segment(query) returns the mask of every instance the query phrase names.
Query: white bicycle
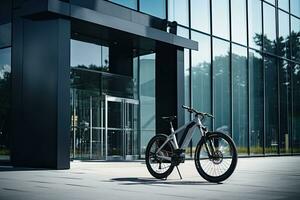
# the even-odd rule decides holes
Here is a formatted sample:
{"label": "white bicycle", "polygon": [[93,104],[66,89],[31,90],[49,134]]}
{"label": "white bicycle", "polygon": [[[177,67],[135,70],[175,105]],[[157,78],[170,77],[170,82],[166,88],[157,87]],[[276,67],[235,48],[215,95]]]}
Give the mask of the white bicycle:
{"label": "white bicycle", "polygon": [[[162,118],[170,123],[171,135],[161,134],[155,135],[149,142],[146,149],[145,156],[147,169],[153,177],[160,179],[166,179],[171,173],[175,167],[176,167],[181,178],[181,176],[177,166],[181,163],[184,163],[185,159],[185,150],[191,140],[196,129],[200,131],[201,138],[196,148],[194,160],[198,172],[203,178],[210,182],[221,182],[227,179],[235,170],[237,163],[237,152],[236,147],[232,139],[226,134],[219,132],[210,132],[202,123],[206,117],[213,117],[211,114],[197,111],[195,109],[185,106],[181,106],[189,112],[194,114],[194,119],[183,126],[174,131],[172,122],[177,116],[164,117]],[[176,136],[179,133],[184,133],[178,143]]]}

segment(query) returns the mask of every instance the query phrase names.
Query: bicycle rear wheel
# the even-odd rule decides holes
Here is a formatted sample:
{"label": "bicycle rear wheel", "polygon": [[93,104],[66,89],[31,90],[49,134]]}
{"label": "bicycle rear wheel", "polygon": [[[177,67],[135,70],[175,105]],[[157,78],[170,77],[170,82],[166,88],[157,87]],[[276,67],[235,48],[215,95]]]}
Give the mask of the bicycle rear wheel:
{"label": "bicycle rear wheel", "polygon": [[152,176],[158,179],[162,179],[166,178],[170,175],[174,168],[174,166],[172,165],[170,160],[167,160],[160,157],[161,156],[172,158],[171,157],[173,154],[174,149],[173,145],[169,142],[162,148],[160,152],[156,152],[164,143],[167,139],[167,136],[163,135],[155,135],[149,142],[146,149],[145,156],[146,165],[148,170]]}
{"label": "bicycle rear wheel", "polygon": [[[201,176],[205,179],[210,182],[221,182],[225,180],[230,177],[230,176],[234,171],[236,167],[237,163],[237,151],[234,143],[230,137],[222,133],[219,132],[207,133],[206,139],[202,137],[198,144],[196,148],[195,157],[195,163],[197,170]],[[214,150],[212,157],[209,157],[205,143],[206,143],[209,148],[210,140]]]}

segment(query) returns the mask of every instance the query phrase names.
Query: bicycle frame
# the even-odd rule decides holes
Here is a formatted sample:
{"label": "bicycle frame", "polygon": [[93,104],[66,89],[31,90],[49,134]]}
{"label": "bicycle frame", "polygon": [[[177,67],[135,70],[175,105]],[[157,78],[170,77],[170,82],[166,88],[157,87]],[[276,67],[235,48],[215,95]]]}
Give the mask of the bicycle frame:
{"label": "bicycle frame", "polygon": [[[161,151],[164,146],[170,141],[176,151],[177,148],[178,149],[184,149],[187,147],[191,140],[194,134],[195,129],[198,128],[200,132],[201,136],[201,137],[205,136],[207,132],[208,132],[206,128],[202,123],[201,120],[203,119],[198,115],[196,115],[194,119],[191,121],[180,127],[175,131],[172,125],[172,122],[170,122],[171,128],[171,134],[167,136],[167,139],[162,145],[156,152],[156,153]],[[176,136],[176,134],[180,133],[180,132],[184,130],[183,136],[182,137],[179,142],[179,145]],[[167,160],[171,161],[171,159],[170,157],[162,156],[157,155],[157,157]]]}

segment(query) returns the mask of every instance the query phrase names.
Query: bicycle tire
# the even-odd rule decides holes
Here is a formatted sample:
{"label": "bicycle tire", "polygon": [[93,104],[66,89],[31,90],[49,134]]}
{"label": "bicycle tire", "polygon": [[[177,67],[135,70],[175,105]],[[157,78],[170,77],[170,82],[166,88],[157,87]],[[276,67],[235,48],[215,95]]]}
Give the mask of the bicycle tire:
{"label": "bicycle tire", "polygon": [[[158,144],[160,145],[165,141],[167,140],[167,136],[162,134],[161,134],[154,136],[149,142],[146,149],[145,156],[146,165],[148,170],[152,176],[158,179],[164,179],[168,177],[172,172],[174,168],[170,161],[169,161],[165,163],[169,164],[168,169],[164,172],[160,173],[153,169],[153,167],[151,164],[152,155],[151,154],[151,148],[153,148],[153,144],[158,141],[159,141]],[[174,149],[173,144],[172,146],[171,142],[169,142],[163,147],[162,151],[169,152],[170,152],[170,155],[167,156],[172,156]],[[159,164],[161,165],[163,162]],[[159,148],[158,146],[157,150]]]}
{"label": "bicycle tire", "polygon": [[[205,148],[204,144],[205,140],[206,139],[202,137],[198,144],[196,148],[194,160],[195,160],[195,164],[198,172],[204,179],[210,182],[218,183],[223,181],[227,179],[231,176],[235,169],[237,164],[237,152],[236,147],[232,139],[227,135],[223,133],[219,132],[209,132],[211,133],[207,133],[207,139],[211,139],[212,140],[214,138],[220,140],[219,138],[223,139],[227,142],[230,147],[231,150],[229,150],[232,154],[231,159],[232,157],[232,161],[228,169],[222,174],[218,176],[214,176],[206,172],[206,170],[205,170],[200,162],[201,157],[201,153],[200,153],[202,148]],[[214,162],[210,159],[206,159],[212,162]],[[223,157],[222,159],[221,163],[222,161],[223,163]],[[206,158],[202,158],[203,160]]]}

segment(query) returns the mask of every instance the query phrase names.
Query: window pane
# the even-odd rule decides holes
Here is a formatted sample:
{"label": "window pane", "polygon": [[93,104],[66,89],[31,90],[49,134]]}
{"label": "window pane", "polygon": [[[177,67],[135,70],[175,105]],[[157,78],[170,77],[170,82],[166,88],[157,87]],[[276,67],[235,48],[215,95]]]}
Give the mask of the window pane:
{"label": "window pane", "polygon": [[7,23],[9,24],[0,25],[0,48],[2,47],[6,47],[11,45],[11,23]]}
{"label": "window pane", "polygon": [[[185,96],[185,100],[184,105],[190,106],[190,65],[189,67],[190,63],[189,56],[190,58],[190,53],[188,49],[184,49],[184,84]],[[190,119],[190,114],[187,112],[185,112],[185,120],[187,123]]]}
{"label": "window pane", "polygon": [[207,112],[211,113],[211,58],[210,49],[211,47],[210,36],[195,32],[192,32],[192,40],[198,41],[201,45],[198,51],[192,51],[192,91],[193,99],[192,104],[193,108],[203,112]]}
{"label": "window pane", "polygon": [[291,133],[290,127],[291,119],[291,104],[289,103],[291,99],[291,87],[290,70],[290,66],[289,66],[287,61],[280,59],[279,62],[279,69],[280,93],[280,152],[283,153],[290,153],[291,151],[290,145]]}
{"label": "window pane", "polygon": [[139,82],[140,86],[140,119],[141,141],[141,154],[144,156],[147,144],[151,138],[155,135],[155,129],[156,125],[155,120],[156,116],[155,111],[155,105],[156,107],[155,100],[155,54],[145,55],[140,57],[140,68],[139,72],[140,78]]}
{"label": "window pane", "polygon": [[215,128],[217,131],[221,131],[226,133],[230,133],[231,129],[230,122],[231,124],[230,115],[231,117],[230,92],[230,77],[229,62],[230,64],[229,55],[229,43],[219,39],[213,39],[213,70],[214,92],[214,104]]}
{"label": "window pane", "polygon": [[262,45],[262,18],[261,5],[261,1],[259,0],[250,0],[252,1],[248,1],[248,8],[249,18],[248,16],[249,24],[249,46],[256,49],[261,49]]}
{"label": "window pane", "polygon": [[264,134],[264,90],[263,65],[262,56],[258,53],[250,49],[249,54],[249,80],[250,94],[249,98],[250,110],[249,109],[250,117],[250,142],[249,140],[250,146],[250,154],[263,154]]}
{"label": "window pane", "polygon": [[246,24],[246,1],[244,0],[231,0],[231,11],[232,17],[231,15],[232,24],[231,22],[232,30],[232,41],[242,44],[247,45],[247,41]]}
{"label": "window pane", "polygon": [[[190,50],[188,49],[184,49],[184,84],[185,96],[185,100],[184,105],[190,106]],[[187,38],[189,38],[189,30],[185,28],[179,27],[177,27],[177,35]],[[190,114],[187,112],[185,112],[185,120],[186,122],[190,121]]]}
{"label": "window pane", "polygon": [[11,96],[10,97],[11,89],[11,48],[7,48],[3,49],[0,49],[0,103],[0,161],[3,160],[10,160],[9,143],[9,113],[11,102],[10,100]]}
{"label": "window pane", "polygon": [[195,29],[208,33],[210,33],[210,1],[208,0],[191,0],[191,26],[194,30]]}
{"label": "window pane", "polygon": [[140,0],[140,11],[163,19],[167,18],[166,17],[166,1],[164,0],[150,0],[152,1],[146,0]]}
{"label": "window pane", "polygon": [[122,5],[126,7],[131,8],[136,10],[137,8],[137,0],[109,0],[111,1],[118,4]]}
{"label": "window pane", "polygon": [[177,26],[177,35],[182,37],[189,38],[189,29],[181,27],[182,26]]}
{"label": "window pane", "polygon": [[289,12],[289,0],[278,0],[278,7],[288,12]]}
{"label": "window pane", "polygon": [[296,153],[300,153],[300,100],[299,102],[300,96],[300,65],[292,63],[292,67],[293,85],[293,140],[293,152]]}
{"label": "window pane", "polygon": [[270,53],[276,53],[276,38],[275,13],[275,8],[265,3],[264,4],[264,44],[264,50]]}
{"label": "window pane", "polygon": [[290,48],[289,39],[289,15],[284,12],[280,11],[278,11],[279,25],[279,30],[278,47],[279,56],[289,57],[290,55],[290,51],[289,53]]}
{"label": "window pane", "polygon": [[294,17],[291,16],[291,37],[290,35],[291,45],[292,54],[291,58],[299,61],[300,59],[300,50],[299,46],[300,36],[300,20],[298,18]]}
{"label": "window pane", "polygon": [[[109,71],[109,48],[107,47],[96,44],[81,41],[75,40],[71,40],[71,67],[73,67],[89,69],[101,71]],[[86,56],[81,56],[84,54]]]}
{"label": "window pane", "polygon": [[229,5],[228,0],[212,0],[212,15],[213,31],[213,35],[214,35],[227,39],[229,39]]}
{"label": "window pane", "polygon": [[188,0],[169,0],[168,3],[168,13],[169,21],[175,21],[179,24],[187,26],[189,26],[189,21],[188,10],[189,12],[188,5]]}
{"label": "window pane", "polygon": [[[192,51],[192,72],[191,76],[192,80],[192,107],[198,110],[203,112],[207,112],[211,113],[211,55],[210,51],[211,45],[210,36],[195,32],[192,32],[192,40],[198,41],[200,45],[199,51]],[[199,134],[194,134],[193,139],[193,145],[195,148],[199,140]],[[204,124],[211,128],[211,120],[207,120]]]}
{"label": "window pane", "polygon": [[267,154],[276,154],[278,149],[278,131],[279,133],[278,124],[278,78],[277,74],[278,75],[276,58],[272,57],[265,57],[265,62],[264,60],[265,68],[265,122],[265,131],[266,129],[265,136],[265,145],[266,143],[265,152]]}
{"label": "window pane", "polygon": [[233,100],[232,98],[233,104],[233,125],[232,136],[238,149],[238,154],[248,154],[248,86],[247,55],[247,48],[232,44],[232,76]]}
{"label": "window pane", "polygon": [[290,9],[292,10],[290,10],[292,14],[296,15],[296,16],[300,17],[300,1],[298,0],[290,0]]}

